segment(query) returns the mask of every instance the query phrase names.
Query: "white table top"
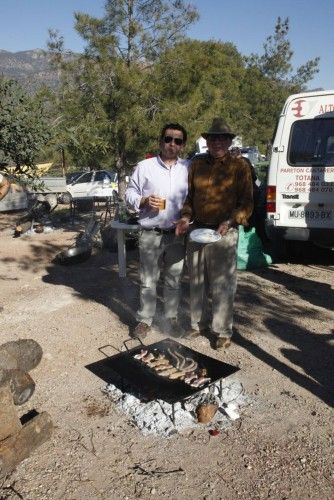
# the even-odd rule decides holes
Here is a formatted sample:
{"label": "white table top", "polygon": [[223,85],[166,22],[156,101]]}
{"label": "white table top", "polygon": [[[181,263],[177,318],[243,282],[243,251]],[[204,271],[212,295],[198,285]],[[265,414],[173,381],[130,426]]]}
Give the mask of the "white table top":
{"label": "white table top", "polygon": [[129,224],[121,222],[117,220],[115,220],[111,222],[111,227],[115,229],[132,230],[140,229],[142,227],[138,224]]}

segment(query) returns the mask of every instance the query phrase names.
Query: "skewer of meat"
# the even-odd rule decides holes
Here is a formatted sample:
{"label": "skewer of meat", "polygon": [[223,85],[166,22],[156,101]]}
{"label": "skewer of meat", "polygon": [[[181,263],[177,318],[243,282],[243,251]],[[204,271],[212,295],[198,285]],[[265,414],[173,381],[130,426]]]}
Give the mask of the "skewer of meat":
{"label": "skewer of meat", "polygon": [[192,359],[190,358],[186,358],[186,360],[185,361],[189,362],[183,366],[183,369],[189,372],[196,370],[198,366],[198,363]]}
{"label": "skewer of meat", "polygon": [[154,354],[154,358],[149,362],[151,366],[152,365],[156,363],[159,363],[163,361],[167,361],[168,362],[167,358],[163,355],[162,354],[158,354],[157,358]]}
{"label": "skewer of meat", "polygon": [[176,368],[180,368],[181,367],[181,363],[182,359],[180,353],[178,353],[175,351],[173,351],[169,348],[167,351],[171,357],[172,359],[173,364]]}
{"label": "skewer of meat", "polygon": [[191,383],[190,385],[193,387],[200,387],[205,384],[211,381],[211,378],[207,377],[201,377]]}
{"label": "skewer of meat", "polygon": [[186,357],[182,355],[179,351],[173,351],[170,349],[168,349],[168,352],[171,356],[175,363],[175,365],[178,369],[182,370],[191,371],[196,370],[198,366],[198,363],[191,358]]}
{"label": "skewer of meat", "polygon": [[165,359],[156,359],[149,362],[148,365],[156,370],[161,367],[171,366],[169,362],[169,360]]}
{"label": "skewer of meat", "polygon": [[142,349],[141,351],[133,356],[135,359],[140,360],[145,356],[148,354],[148,350],[146,350]]}
{"label": "skewer of meat", "polygon": [[160,362],[162,363],[160,365],[155,367],[155,369],[159,374],[161,371],[165,371],[165,370],[170,368],[174,368],[174,366],[168,361],[164,362]]}
{"label": "skewer of meat", "polygon": [[173,373],[168,377],[173,380],[179,379],[183,379],[185,377],[186,373],[184,370],[178,370],[177,372]]}
{"label": "skewer of meat", "polygon": [[140,359],[146,364],[154,359],[155,359],[155,358],[154,354],[149,352],[146,356],[145,356]]}
{"label": "skewer of meat", "polygon": [[174,373],[176,373],[180,370],[176,369],[178,368],[172,367],[160,372],[159,371],[159,375],[163,377],[167,377],[170,378],[170,376]]}
{"label": "skewer of meat", "polygon": [[184,378],[184,382],[188,384],[190,384],[194,381],[198,379],[198,377],[196,373],[192,373],[190,374],[186,374],[188,375]]}

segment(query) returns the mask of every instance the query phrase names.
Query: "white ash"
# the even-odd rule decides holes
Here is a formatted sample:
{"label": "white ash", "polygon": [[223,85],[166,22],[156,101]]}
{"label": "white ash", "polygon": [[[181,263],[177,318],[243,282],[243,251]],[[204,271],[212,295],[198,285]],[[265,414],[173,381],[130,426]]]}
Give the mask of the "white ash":
{"label": "white ash", "polygon": [[[239,416],[240,409],[248,400],[244,393],[243,385],[235,379],[222,380],[222,390],[220,396],[220,384],[216,383],[205,389],[195,396],[186,400],[182,403],[178,402],[174,404],[174,423],[173,420],[173,405],[161,400],[156,400],[149,402],[142,402],[139,395],[138,397],[125,391],[123,392],[113,384],[109,384],[102,390],[115,404],[118,409],[122,410],[141,431],[145,435],[152,434],[166,437],[190,428],[213,428],[222,429],[228,427],[230,420],[227,413],[224,409],[232,408],[235,415]],[[207,402],[215,402],[219,408],[211,422],[207,424],[198,423],[196,415],[196,408],[201,404]]]}
{"label": "white ash", "polygon": [[[24,232],[24,236],[34,236],[35,234],[39,234],[39,232],[34,229],[36,228],[31,228]],[[41,232],[46,233],[52,232],[56,229],[52,226],[47,225],[43,225],[43,231]]]}

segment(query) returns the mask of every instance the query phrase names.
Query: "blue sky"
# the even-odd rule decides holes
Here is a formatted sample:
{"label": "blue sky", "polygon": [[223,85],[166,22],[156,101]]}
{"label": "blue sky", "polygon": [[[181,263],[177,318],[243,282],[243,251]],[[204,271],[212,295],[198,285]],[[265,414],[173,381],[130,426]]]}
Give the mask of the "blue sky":
{"label": "blue sky", "polygon": [[[327,89],[334,89],[334,31],[333,27],[334,9],[334,0],[237,0],[236,2],[223,0],[186,0],[196,5],[200,14],[200,19],[188,32],[188,36],[195,39],[206,40],[212,39],[233,42],[244,56],[252,52],[261,53],[263,44],[267,36],[273,33],[277,17],[289,17],[290,21],[289,37],[294,53],[293,63],[296,67],[315,57],[320,56],[320,71],[309,85],[310,88],[321,87]],[[73,12],[78,10],[99,17],[103,14],[104,0],[0,0],[0,49],[14,52],[39,48],[46,48],[46,41],[48,37],[48,28],[58,29],[64,37],[66,48],[79,52],[83,47],[81,39],[74,30]]]}

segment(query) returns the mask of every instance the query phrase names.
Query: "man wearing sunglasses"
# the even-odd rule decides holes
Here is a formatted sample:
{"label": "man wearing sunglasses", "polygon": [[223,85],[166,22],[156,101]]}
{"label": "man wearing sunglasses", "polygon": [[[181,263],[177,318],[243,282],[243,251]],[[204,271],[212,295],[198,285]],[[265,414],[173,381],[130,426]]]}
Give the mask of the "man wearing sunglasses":
{"label": "man wearing sunglasses", "polygon": [[183,267],[185,250],[183,238],[175,236],[175,221],[180,218],[180,211],[182,207],[187,193],[188,183],[188,161],[181,159],[179,156],[187,140],[187,131],[179,124],[169,123],[162,128],[159,141],[160,151],[158,155],[139,162],[130,180],[126,193],[126,201],[128,206],[139,213],[139,223],[141,227],[139,239],[140,267],[140,307],[136,314],[136,318],[138,322],[131,335],[143,339],[151,329],[152,322],[155,314],[157,297],[157,283],[162,269],[164,280],[163,289],[165,318],[167,323],[167,331],[174,336],[180,336],[183,332],[177,320],[179,297],[180,279]]}
{"label": "man wearing sunglasses", "polygon": [[[188,231],[190,222],[193,222],[192,229],[211,229],[220,234],[221,238],[214,242],[205,244],[191,241],[191,232],[187,248],[187,260],[190,277],[190,294],[191,330],[187,336],[195,337],[204,332],[214,334],[214,347],[218,350],[229,346],[232,333],[233,305],[236,288],[236,265],[238,234],[237,225],[247,226],[253,207],[253,188],[250,168],[245,159],[228,151],[235,135],[227,124],[220,118],[215,118],[208,132],[201,134],[207,140],[208,154],[198,156],[192,161],[189,172],[189,185],[188,194],[181,212],[181,219],[177,222],[176,235],[182,235]],[[217,234],[212,234],[219,238]]]}

